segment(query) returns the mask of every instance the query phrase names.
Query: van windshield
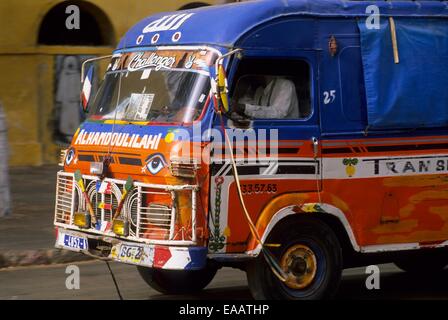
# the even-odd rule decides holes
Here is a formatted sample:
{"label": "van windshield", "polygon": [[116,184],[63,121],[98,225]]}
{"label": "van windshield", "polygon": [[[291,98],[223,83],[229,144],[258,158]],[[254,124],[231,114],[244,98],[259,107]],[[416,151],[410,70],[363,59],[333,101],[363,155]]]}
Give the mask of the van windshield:
{"label": "van windshield", "polygon": [[199,118],[210,94],[209,67],[214,63],[215,55],[207,51],[173,51],[164,51],[137,52],[114,56],[106,74],[105,78],[90,106],[90,118],[96,120],[108,120],[143,121],[173,123],[189,123]]}

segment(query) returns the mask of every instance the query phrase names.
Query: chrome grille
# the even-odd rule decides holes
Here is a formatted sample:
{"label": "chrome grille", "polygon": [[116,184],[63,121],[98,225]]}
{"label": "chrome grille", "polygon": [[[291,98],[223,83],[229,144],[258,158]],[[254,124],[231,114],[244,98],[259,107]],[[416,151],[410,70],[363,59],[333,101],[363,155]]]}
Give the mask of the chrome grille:
{"label": "chrome grille", "polygon": [[137,189],[134,189],[131,193],[127,198],[123,208],[124,214],[127,218],[130,223],[131,228],[130,229],[130,234],[135,235],[137,231],[138,219],[139,204],[140,194],[137,187]]}
{"label": "chrome grille", "polygon": [[[176,222],[176,198],[180,192],[191,192],[191,230],[195,230],[196,220],[195,214],[196,210],[196,186],[189,185],[175,186],[149,184],[134,182],[134,188],[127,197],[120,216],[128,221],[130,226],[129,236],[125,237],[130,240],[141,241],[148,243],[165,243],[190,244],[195,243],[197,237],[193,231],[188,237],[182,236],[180,240],[175,234]],[[74,179],[73,173],[58,172],[55,217],[55,225],[73,229],[80,229],[71,223],[74,212],[87,212],[87,205],[82,193]],[[87,195],[93,207],[98,220],[104,222],[111,222],[122,195],[122,191],[125,181],[113,179],[105,179],[110,185],[111,194],[98,193],[96,187],[99,177],[83,175]],[[110,228],[98,230],[93,228],[83,230],[93,233],[114,236]],[[111,208],[99,208],[100,203],[107,203]]]}
{"label": "chrome grille", "polygon": [[174,223],[174,218],[173,209],[165,205],[157,204],[153,203],[145,207],[141,207],[140,215],[139,232],[139,237],[146,238],[162,240],[167,240],[172,238],[171,227]]}
{"label": "chrome grille", "polygon": [[58,175],[57,181],[56,192],[55,220],[55,222],[60,223],[71,223],[71,214],[73,210],[74,198],[73,177],[68,176],[64,176]]}
{"label": "chrome grille", "polygon": [[[86,189],[93,208],[95,211],[95,215],[98,220],[111,222],[114,214],[118,206],[119,200],[121,198],[121,194],[120,187],[117,186],[117,184],[111,184],[111,194],[102,194],[97,192],[96,187],[96,182],[98,181],[92,180],[88,185]],[[100,204],[106,205],[102,208],[100,208]]]}
{"label": "chrome grille", "polygon": [[[92,182],[89,182],[86,188],[86,191],[93,208],[94,212],[95,212],[95,216],[97,219],[101,219],[101,211],[98,207],[99,203],[100,203],[100,199],[98,199],[100,195],[96,192],[96,185],[95,181],[90,181]],[[85,201],[81,201],[84,202],[85,204]]]}
{"label": "chrome grille", "polygon": [[103,214],[102,220],[111,221],[114,215],[119,203],[119,199],[121,198],[121,194],[120,190],[114,190],[114,192],[110,194],[105,194],[104,193],[102,202],[110,206],[110,209],[104,209],[104,216]]}

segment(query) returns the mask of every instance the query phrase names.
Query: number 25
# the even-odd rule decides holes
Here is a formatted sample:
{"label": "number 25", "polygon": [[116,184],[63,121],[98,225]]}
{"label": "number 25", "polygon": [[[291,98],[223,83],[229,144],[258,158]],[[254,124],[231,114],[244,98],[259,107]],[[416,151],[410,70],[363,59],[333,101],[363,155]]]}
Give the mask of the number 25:
{"label": "number 25", "polygon": [[329,90],[331,91],[326,91],[322,94],[324,94],[324,104],[329,104],[334,102],[336,98],[336,90]]}

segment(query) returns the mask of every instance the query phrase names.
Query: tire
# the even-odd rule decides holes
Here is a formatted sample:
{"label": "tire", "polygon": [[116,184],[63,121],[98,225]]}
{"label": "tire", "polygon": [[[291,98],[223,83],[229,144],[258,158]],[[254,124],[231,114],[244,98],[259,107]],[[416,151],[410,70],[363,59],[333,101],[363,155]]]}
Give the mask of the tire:
{"label": "tire", "polygon": [[[311,300],[332,298],[336,293],[340,283],[342,271],[342,251],[337,237],[327,224],[319,220],[307,217],[295,217],[294,220],[288,219],[276,226],[267,239],[267,243],[280,244],[278,248],[269,248],[283,270],[289,274],[293,275],[292,270],[296,272],[292,282],[284,283],[275,276],[268,265],[262,253],[248,265],[247,274],[249,287],[253,297],[258,300],[276,300],[280,299],[295,300]],[[297,256],[302,257],[297,260]]]}
{"label": "tire", "polygon": [[448,265],[447,251],[433,251],[429,252],[416,253],[412,255],[408,255],[401,258],[395,260],[394,263],[397,267],[406,272],[413,273],[431,273],[440,272]]}
{"label": "tire", "polygon": [[207,286],[212,280],[217,272],[217,268],[207,267],[201,270],[167,270],[144,267],[138,266],[137,268],[140,275],[147,284],[158,292],[165,294],[186,294],[198,292]]}

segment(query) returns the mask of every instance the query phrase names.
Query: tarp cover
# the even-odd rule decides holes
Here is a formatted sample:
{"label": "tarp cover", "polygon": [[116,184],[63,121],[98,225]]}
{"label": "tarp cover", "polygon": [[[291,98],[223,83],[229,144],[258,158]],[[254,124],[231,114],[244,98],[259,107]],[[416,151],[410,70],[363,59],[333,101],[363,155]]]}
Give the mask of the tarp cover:
{"label": "tarp cover", "polygon": [[[337,0],[257,0],[209,6],[183,11],[157,13],[140,21],[127,32],[118,45],[117,50],[128,50],[129,48],[158,45],[216,45],[228,47],[232,47],[249,31],[262,24],[282,17],[293,16],[313,17],[358,18],[364,21],[371,15],[371,11],[365,9],[374,4],[381,14],[381,18],[394,17],[448,17],[448,1],[359,1]],[[181,36],[174,43],[173,38],[174,32],[180,32]],[[153,41],[156,34],[158,41]]]}
{"label": "tarp cover", "polygon": [[367,100],[368,120],[369,129],[415,128],[426,127],[439,127],[448,125],[448,20],[444,19],[412,18],[395,18],[396,32],[399,57],[399,63],[395,64],[394,60],[391,31],[388,19],[382,18],[379,29],[368,29],[364,20],[360,19],[358,24],[361,35],[361,47]]}

